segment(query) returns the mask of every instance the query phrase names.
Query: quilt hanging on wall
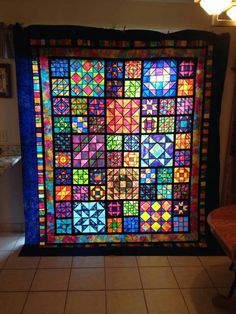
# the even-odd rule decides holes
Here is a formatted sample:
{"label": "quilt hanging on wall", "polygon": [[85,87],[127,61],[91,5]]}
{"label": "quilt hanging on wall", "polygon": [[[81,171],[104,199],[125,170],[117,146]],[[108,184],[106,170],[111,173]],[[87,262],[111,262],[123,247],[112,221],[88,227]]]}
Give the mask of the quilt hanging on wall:
{"label": "quilt hanging on wall", "polygon": [[228,47],[228,36],[194,31],[185,31],[167,35],[155,32],[102,30],[78,27],[34,26],[23,28],[16,26],[15,31],[20,119],[23,159],[26,236],[26,243],[44,246],[68,244],[92,246],[105,244],[123,246],[188,246],[203,247],[207,245],[206,218],[208,212],[217,206],[218,200],[219,153],[218,148],[218,122]]}

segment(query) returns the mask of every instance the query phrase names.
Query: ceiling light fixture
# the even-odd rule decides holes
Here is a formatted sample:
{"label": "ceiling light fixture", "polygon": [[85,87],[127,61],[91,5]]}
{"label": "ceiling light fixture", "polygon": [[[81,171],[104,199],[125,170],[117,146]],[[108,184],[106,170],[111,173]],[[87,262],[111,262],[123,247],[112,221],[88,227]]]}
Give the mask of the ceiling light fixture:
{"label": "ceiling light fixture", "polygon": [[212,25],[217,26],[236,26],[236,0],[232,1],[233,0],[194,0],[194,2],[200,4],[201,7],[210,15],[212,15]]}
{"label": "ceiling light fixture", "polygon": [[217,15],[221,13],[228,7],[231,2],[231,0],[201,0],[200,2],[200,6],[210,15]]}

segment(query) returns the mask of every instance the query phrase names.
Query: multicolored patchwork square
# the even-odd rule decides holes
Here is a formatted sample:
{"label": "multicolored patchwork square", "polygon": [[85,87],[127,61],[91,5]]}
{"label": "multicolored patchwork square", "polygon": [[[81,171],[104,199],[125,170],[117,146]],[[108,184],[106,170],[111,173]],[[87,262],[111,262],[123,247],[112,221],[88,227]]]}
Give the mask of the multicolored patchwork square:
{"label": "multicolored patchwork square", "polygon": [[157,134],[153,135],[142,135],[141,138],[141,167],[151,167],[172,166],[173,164],[173,146],[174,138],[173,134],[166,135],[162,135]]}
{"label": "multicolored patchwork square", "polygon": [[122,206],[120,202],[116,201],[114,202],[108,202],[107,204],[108,208],[107,212],[108,216],[113,217],[118,217],[122,215]]}
{"label": "multicolored patchwork square", "polygon": [[140,97],[141,91],[141,82],[136,80],[125,80],[124,93],[125,97],[136,98]]}
{"label": "multicolored patchwork square", "polygon": [[109,97],[122,97],[123,95],[123,81],[117,80],[107,80],[106,83],[106,96]]}
{"label": "multicolored patchwork square", "polygon": [[132,151],[139,150],[140,140],[140,136],[138,135],[124,135],[124,150],[128,151]]}
{"label": "multicolored patchwork square", "polygon": [[173,169],[171,168],[158,168],[157,171],[157,182],[160,183],[172,183],[173,177]]}
{"label": "multicolored patchwork square", "polygon": [[104,90],[105,86],[104,85],[105,71],[104,66],[105,62],[100,60],[91,60],[71,59],[70,62],[71,76],[70,80],[71,86],[71,96],[92,97],[104,97]]}
{"label": "multicolored patchwork square", "polygon": [[140,121],[140,99],[107,99],[107,133],[139,133],[140,125],[139,121]]}
{"label": "multicolored patchwork square", "polygon": [[157,187],[157,199],[172,199],[172,185],[170,184],[161,184],[163,185],[158,184]]}
{"label": "multicolored patchwork square", "polygon": [[138,167],[139,165],[139,152],[124,152],[124,167]]}
{"label": "multicolored patchwork square", "polygon": [[90,99],[89,97],[89,114],[91,115],[104,116],[105,114],[105,100],[100,98],[94,98]]}
{"label": "multicolored patchwork square", "polygon": [[88,133],[88,124],[87,117],[72,117],[72,132],[75,133]]}
{"label": "multicolored patchwork square", "polygon": [[156,186],[152,184],[147,185],[143,184],[141,184],[140,187],[140,199],[143,200],[151,200],[156,199]]}
{"label": "multicolored patchwork square", "polygon": [[124,232],[127,233],[135,233],[139,232],[139,218],[137,217],[124,217],[124,222],[123,220],[124,227],[123,225],[124,229]]}
{"label": "multicolored patchwork square", "polygon": [[143,76],[142,97],[174,97],[176,94],[177,69],[177,62],[174,60],[158,60],[156,61],[144,61],[143,66]]}
{"label": "multicolored patchwork square", "polygon": [[56,202],[55,204],[55,208],[56,218],[70,218],[72,214],[71,203],[72,202]]}
{"label": "multicolored patchwork square", "polygon": [[126,61],[125,64],[125,78],[136,79],[137,79],[141,78],[142,64],[142,62],[140,61]]}
{"label": "multicolored patchwork square", "polygon": [[105,169],[90,169],[90,183],[96,185],[104,185],[106,180],[106,174]]}
{"label": "multicolored patchwork square", "polygon": [[90,199],[93,200],[105,200],[106,188],[105,186],[90,186]]}
{"label": "multicolored patchwork square", "polygon": [[55,134],[54,137],[54,147],[56,152],[59,151],[63,152],[64,151],[70,151],[72,147],[71,142],[71,134]]}
{"label": "multicolored patchwork square", "polygon": [[55,152],[55,167],[71,167],[71,153],[69,152]]}
{"label": "multicolored patchwork square", "polygon": [[74,115],[87,115],[87,99],[85,98],[71,98],[71,114]]}
{"label": "multicolored patchwork square", "polygon": [[118,169],[107,169],[107,199],[110,200],[134,200],[139,198],[139,169],[131,168],[122,168]]}
{"label": "multicolored patchwork square", "polygon": [[74,135],[73,138],[73,167],[80,168],[85,168],[89,167],[94,168],[104,167],[105,165],[105,146],[104,135]]}
{"label": "multicolored patchwork square", "polygon": [[191,161],[191,157],[190,150],[179,150],[175,152],[175,166],[190,166]]}
{"label": "multicolored patchwork square", "polygon": [[71,192],[71,186],[55,186],[55,197],[56,201],[71,201],[72,197]]}
{"label": "multicolored patchwork square", "polygon": [[57,133],[70,133],[71,129],[70,122],[70,118],[68,117],[61,116],[58,116],[54,117],[54,132]]}
{"label": "multicolored patchwork square", "polygon": [[138,216],[139,210],[139,205],[138,201],[124,201],[123,204],[123,212],[124,216]]}
{"label": "multicolored patchwork square", "polygon": [[107,63],[106,72],[107,70],[106,75],[108,79],[122,79],[123,77],[123,61],[112,61],[108,60]]}
{"label": "multicolored patchwork square", "polygon": [[71,219],[56,219],[56,234],[71,234],[72,232]]}
{"label": "multicolored patchwork square", "polygon": [[89,200],[89,187],[87,186],[78,186],[74,185],[73,188],[73,200],[80,201],[85,201]]}
{"label": "multicolored patchwork square", "polygon": [[158,114],[158,99],[142,99],[142,115],[145,116],[154,116]]}
{"label": "multicolored patchwork square", "polygon": [[73,169],[73,184],[80,185],[85,185],[89,184],[89,176],[88,169]]}
{"label": "multicolored patchwork square", "polygon": [[168,117],[159,117],[159,133],[173,133],[175,128],[175,117],[170,116]]}
{"label": "multicolored patchwork square", "polygon": [[142,133],[157,133],[157,117],[145,117],[143,118],[142,119]]}
{"label": "multicolored patchwork square", "polygon": [[55,181],[57,185],[66,185],[71,184],[71,169],[67,169],[69,168],[65,169],[55,169]]}
{"label": "multicolored patchwork square", "polygon": [[122,136],[120,135],[108,135],[106,136],[107,144],[106,142],[107,148],[107,150],[122,150],[122,145],[123,141],[122,140]]}
{"label": "multicolored patchwork square", "polygon": [[192,127],[192,117],[190,116],[177,116],[176,119],[176,132],[190,132]]}
{"label": "multicolored patchwork square", "polygon": [[146,169],[141,169],[140,171],[141,183],[149,184],[157,182],[156,181],[156,169],[154,168],[144,168]]}
{"label": "multicolored patchwork square", "polygon": [[191,115],[193,112],[193,98],[191,97],[186,97],[184,98],[177,98],[177,115],[186,115],[184,114]]}
{"label": "multicolored patchwork square", "polygon": [[66,59],[52,59],[50,63],[51,71],[51,76],[62,77],[67,76],[69,75],[68,60]]}
{"label": "multicolored patchwork square", "polygon": [[180,201],[174,201],[174,212],[173,210],[174,215],[187,215],[189,211],[189,202],[187,201],[182,200]]}
{"label": "multicolored patchwork square", "polygon": [[153,233],[160,232],[166,233],[164,232],[169,232],[172,230],[171,213],[171,208],[172,206],[171,201],[141,201],[140,204],[140,231],[143,233],[149,232]]}
{"label": "multicolored patchwork square", "polygon": [[114,152],[107,152],[107,167],[113,167],[111,168],[117,167],[121,167],[122,165],[123,156],[122,152],[118,152],[114,151],[116,152],[112,151]]}
{"label": "multicolored patchwork square", "polygon": [[73,225],[76,233],[104,233],[105,231],[106,226],[105,211],[105,206],[104,202],[74,202],[73,207]]}
{"label": "multicolored patchwork square", "polygon": [[92,133],[104,133],[105,131],[105,118],[103,117],[99,117],[95,116],[93,117],[89,117],[89,131]]}
{"label": "multicolored patchwork square", "polygon": [[193,75],[195,71],[195,64],[191,61],[182,61],[179,66],[179,75],[182,77],[188,77],[193,76]]}
{"label": "multicolored patchwork square", "polygon": [[173,220],[173,231],[176,232],[188,232],[189,230],[189,217],[174,217]]}
{"label": "multicolored patchwork square", "polygon": [[67,79],[52,79],[52,96],[69,96],[69,80]]}
{"label": "multicolored patchwork square", "polygon": [[174,183],[188,183],[190,180],[190,168],[188,167],[177,167],[175,168],[174,169]]}
{"label": "multicolored patchwork square", "polygon": [[190,188],[188,184],[174,184],[173,189],[173,195],[174,199],[188,199],[189,197],[189,192],[190,192],[189,190]]}
{"label": "multicolored patchwork square", "polygon": [[178,82],[178,96],[193,96],[194,90],[194,79],[179,79]]}
{"label": "multicolored patchwork square", "polygon": [[160,99],[159,112],[160,115],[174,115],[175,113],[175,99],[173,98],[168,98],[164,99]]}
{"label": "multicolored patchwork square", "polygon": [[117,218],[107,218],[107,232],[110,233],[122,233],[122,218],[115,217]]}
{"label": "multicolored patchwork square", "polygon": [[182,134],[178,134],[177,132],[176,136],[175,145],[175,149],[190,149],[191,147],[191,135],[190,133]]}
{"label": "multicolored patchwork square", "polygon": [[53,110],[54,114],[59,115],[66,115],[70,114],[70,107],[69,98],[53,98]]}

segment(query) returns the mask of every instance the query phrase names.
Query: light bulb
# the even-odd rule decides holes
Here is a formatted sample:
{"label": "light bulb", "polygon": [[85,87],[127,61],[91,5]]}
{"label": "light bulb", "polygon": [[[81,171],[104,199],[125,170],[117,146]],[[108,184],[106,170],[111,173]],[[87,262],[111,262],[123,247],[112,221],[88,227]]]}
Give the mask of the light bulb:
{"label": "light bulb", "polygon": [[201,7],[210,15],[218,15],[224,11],[229,5],[231,2],[231,0],[201,0],[200,3]]}
{"label": "light bulb", "polygon": [[228,16],[229,16],[231,20],[236,21],[236,5],[232,6],[229,10],[226,11],[228,12],[226,12]]}

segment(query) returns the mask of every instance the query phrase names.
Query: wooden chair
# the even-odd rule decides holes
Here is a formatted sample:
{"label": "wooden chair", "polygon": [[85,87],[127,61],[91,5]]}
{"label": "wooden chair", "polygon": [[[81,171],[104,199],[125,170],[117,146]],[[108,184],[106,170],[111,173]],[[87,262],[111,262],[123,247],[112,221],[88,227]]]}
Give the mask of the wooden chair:
{"label": "wooden chair", "polygon": [[210,227],[213,234],[227,255],[228,255],[232,262],[230,269],[235,272],[233,281],[232,285],[228,294],[228,298],[231,298],[233,294],[236,287],[236,204],[231,206],[226,206],[213,210],[208,216],[207,221]]}

